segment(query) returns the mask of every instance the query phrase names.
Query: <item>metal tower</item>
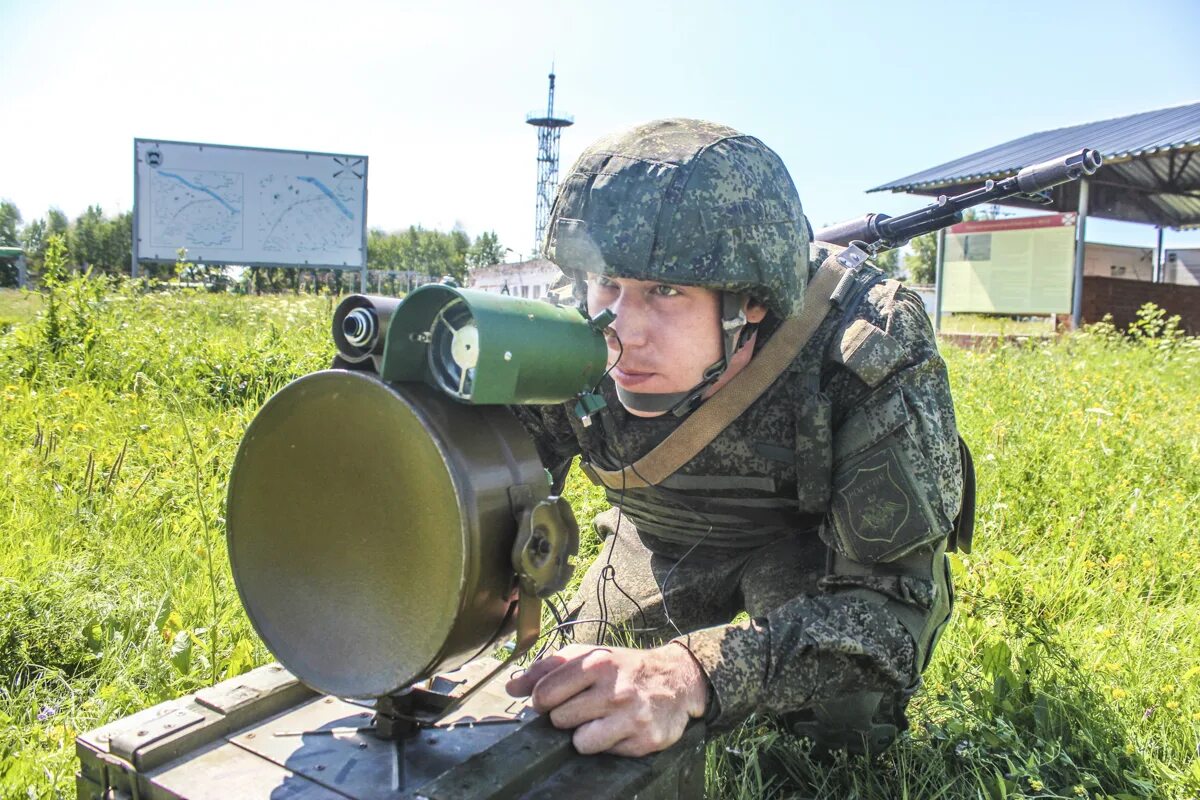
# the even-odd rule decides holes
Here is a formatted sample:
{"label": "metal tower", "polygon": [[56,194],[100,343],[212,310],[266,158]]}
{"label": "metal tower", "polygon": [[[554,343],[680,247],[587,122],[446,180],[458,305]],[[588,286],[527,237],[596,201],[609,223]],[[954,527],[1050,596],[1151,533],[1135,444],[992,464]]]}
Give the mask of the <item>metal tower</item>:
{"label": "metal tower", "polygon": [[538,178],[536,204],[535,239],[532,253],[539,254],[548,223],[557,187],[559,160],[559,145],[561,129],[573,125],[574,119],[570,116],[555,116],[554,109],[555,75],[553,71],[549,74],[549,92],[547,109],[544,114],[535,111],[527,114],[526,123],[538,127]]}

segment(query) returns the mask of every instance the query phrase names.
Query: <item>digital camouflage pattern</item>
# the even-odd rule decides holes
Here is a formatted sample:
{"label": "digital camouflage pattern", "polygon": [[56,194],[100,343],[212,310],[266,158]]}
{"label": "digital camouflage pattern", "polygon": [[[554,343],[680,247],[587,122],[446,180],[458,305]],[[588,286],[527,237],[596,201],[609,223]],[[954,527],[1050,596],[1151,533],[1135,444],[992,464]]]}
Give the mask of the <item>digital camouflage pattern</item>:
{"label": "digital camouflage pattern", "polygon": [[[609,538],[571,606],[579,619],[603,618],[632,627],[646,641],[671,637],[688,647],[704,669],[714,689],[713,724],[731,727],[753,711],[795,712],[870,692],[901,698],[914,688],[950,611],[951,591],[943,549],[961,498],[962,477],[954,415],[945,368],[920,297],[891,281],[873,285],[848,317],[832,312],[790,367],[740,418],[661,486],[607,492],[618,512],[597,519],[597,529]],[[605,469],[618,469],[648,453],[680,423],[673,415],[641,419],[624,411],[607,381],[603,389],[609,407],[599,423],[584,428],[566,406],[515,408],[560,484],[575,454]],[[580,626],[581,640],[601,634],[598,626]],[[752,619],[734,626],[729,621],[743,609]],[[816,249],[812,269],[828,254]],[[667,608],[682,636],[666,623]],[[764,323],[759,339],[768,337],[772,325]]]}
{"label": "digital camouflage pattern", "polygon": [[577,279],[589,272],[711,288],[755,297],[784,318],[799,308],[807,275],[808,229],[795,187],[780,158],[759,140],[724,126],[695,119],[656,120],[604,138],[585,150],[560,186],[548,227],[544,256]]}

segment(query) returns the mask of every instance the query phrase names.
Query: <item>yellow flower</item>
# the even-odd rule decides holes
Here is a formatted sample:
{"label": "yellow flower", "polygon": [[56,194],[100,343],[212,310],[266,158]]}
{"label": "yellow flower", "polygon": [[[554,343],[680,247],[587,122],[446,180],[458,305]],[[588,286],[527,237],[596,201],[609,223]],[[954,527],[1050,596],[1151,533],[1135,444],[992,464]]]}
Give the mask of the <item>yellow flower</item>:
{"label": "yellow flower", "polygon": [[1120,700],[1128,696],[1128,693],[1123,689],[1119,687],[1111,687],[1111,695],[1114,700]]}
{"label": "yellow flower", "polygon": [[1167,695],[1175,693],[1176,688],[1174,684],[1163,684],[1160,688],[1160,692]]}
{"label": "yellow flower", "polygon": [[1200,712],[1196,712],[1192,714],[1192,720],[1195,721],[1200,722]]}
{"label": "yellow flower", "polygon": [[1087,791],[1085,787],[1081,785],[1074,785],[1073,790],[1074,794],[1081,797],[1087,795]]}
{"label": "yellow flower", "polygon": [[1039,780],[1035,778],[1031,778],[1029,782],[1030,786],[1033,791],[1042,791],[1045,785]]}
{"label": "yellow flower", "polygon": [[1164,705],[1170,710],[1175,710],[1179,708],[1179,703],[1173,700],[1168,702]]}
{"label": "yellow flower", "polygon": [[19,391],[20,387],[16,385],[10,384],[4,387],[5,392],[15,392]]}
{"label": "yellow flower", "polygon": [[88,430],[87,426],[82,423],[75,423],[71,429],[74,432],[83,432]]}
{"label": "yellow flower", "polygon": [[1131,743],[1127,743],[1124,749],[1124,751],[1127,756],[1131,756],[1135,754],[1136,750],[1135,746]]}
{"label": "yellow flower", "polygon": [[1127,556],[1123,553],[1118,553],[1111,558],[1108,563],[1110,567],[1117,567],[1123,564],[1127,560]]}
{"label": "yellow flower", "polygon": [[1143,560],[1142,565],[1143,569],[1148,570],[1152,569],[1155,563],[1153,560],[1147,558]]}

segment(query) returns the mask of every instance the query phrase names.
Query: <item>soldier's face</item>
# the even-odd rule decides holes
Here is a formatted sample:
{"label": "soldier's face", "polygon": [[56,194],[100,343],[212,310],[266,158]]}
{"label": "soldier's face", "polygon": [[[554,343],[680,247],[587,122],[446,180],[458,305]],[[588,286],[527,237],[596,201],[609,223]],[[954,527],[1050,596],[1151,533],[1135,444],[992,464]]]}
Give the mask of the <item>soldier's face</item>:
{"label": "soldier's face", "polygon": [[[614,381],[627,390],[644,393],[663,393],[687,391],[701,382],[705,370],[721,358],[723,351],[720,329],[719,293],[708,289],[588,274],[588,309],[592,317],[607,307],[617,315],[611,327],[616,335],[607,337],[608,361]],[[656,414],[627,409],[637,416],[652,416]]]}

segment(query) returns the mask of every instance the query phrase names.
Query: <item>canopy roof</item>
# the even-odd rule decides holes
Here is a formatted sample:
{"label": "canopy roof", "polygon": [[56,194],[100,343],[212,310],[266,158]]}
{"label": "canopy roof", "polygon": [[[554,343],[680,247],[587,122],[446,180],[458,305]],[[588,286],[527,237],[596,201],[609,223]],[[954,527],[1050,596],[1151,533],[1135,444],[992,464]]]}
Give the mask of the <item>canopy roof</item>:
{"label": "canopy roof", "polygon": [[[1028,135],[875,187],[869,191],[889,191],[924,195],[957,194],[979,186],[986,180],[1007,177],[1027,166],[1086,147],[1101,151],[1105,164],[1089,180],[1089,215],[1111,219],[1147,223],[1162,227],[1182,228],[1200,226],[1200,136],[1200,102]],[[1046,206],[1018,199],[1005,200],[1005,204],[1063,212],[1078,210],[1078,181],[1052,189],[1053,204]]]}

